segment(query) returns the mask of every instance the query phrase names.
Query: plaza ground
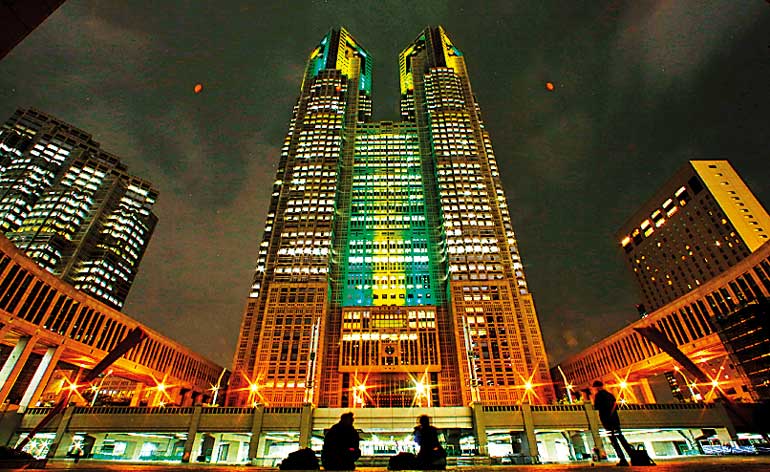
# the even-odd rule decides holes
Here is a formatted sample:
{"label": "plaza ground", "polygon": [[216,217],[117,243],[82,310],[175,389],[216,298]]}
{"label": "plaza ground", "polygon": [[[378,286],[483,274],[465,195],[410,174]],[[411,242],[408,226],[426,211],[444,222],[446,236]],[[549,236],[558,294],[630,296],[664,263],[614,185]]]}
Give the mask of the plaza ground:
{"label": "plaza ground", "polygon": [[[712,472],[723,471],[762,472],[770,470],[770,456],[751,456],[709,457],[702,456],[695,457],[665,460],[659,460],[656,468],[640,467],[630,467],[622,470],[645,470],[661,472]],[[245,466],[219,466],[197,465],[159,464],[109,463],[93,461],[81,461],[78,465],[70,460],[49,461],[45,469],[27,469],[25,470],[112,471],[144,471],[149,472],[167,470],[194,471],[276,471],[276,468],[264,468]],[[588,462],[580,464],[547,464],[532,466],[500,466],[447,468],[447,470],[456,470],[464,472],[505,472],[509,471],[522,472],[532,472],[550,470],[564,470],[572,472],[594,471],[599,468],[606,468],[615,467],[615,461],[592,463]],[[386,472],[385,468],[373,468],[358,468],[360,472]]]}

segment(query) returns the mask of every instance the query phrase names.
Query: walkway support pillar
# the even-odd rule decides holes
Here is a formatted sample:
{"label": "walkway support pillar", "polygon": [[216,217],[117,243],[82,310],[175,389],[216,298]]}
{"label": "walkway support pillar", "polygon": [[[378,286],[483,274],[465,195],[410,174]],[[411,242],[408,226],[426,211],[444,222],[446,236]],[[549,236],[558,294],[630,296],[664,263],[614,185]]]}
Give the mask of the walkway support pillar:
{"label": "walkway support pillar", "polygon": [[539,454],[534,427],[534,422],[532,414],[532,406],[528,403],[522,403],[521,409],[527,446],[527,451],[522,451],[527,454],[531,463],[535,464],[539,463]]}
{"label": "walkway support pillar", "polygon": [[253,465],[258,453],[258,449],[262,429],[264,410],[264,406],[260,404],[254,408],[252,421],[251,434],[249,445],[248,459]]}
{"label": "walkway support pillar", "polygon": [[47,454],[47,458],[50,459],[57,457],[65,457],[68,450],[71,444],[74,434],[68,431],[69,425],[74,412],[75,406],[73,405],[67,407],[64,411],[57,427],[56,434]]}
{"label": "walkway support pillar", "polygon": [[182,463],[189,463],[191,454],[194,446],[200,420],[202,413],[202,406],[195,406],[193,412],[192,417],[189,425],[182,458]]}
{"label": "walkway support pillar", "polygon": [[599,431],[599,426],[598,415],[594,409],[592,404],[588,403],[583,404],[585,411],[588,425],[593,441],[594,448],[598,450],[599,454],[599,458],[607,456],[605,452]]}
{"label": "walkway support pillar", "polygon": [[303,403],[300,422],[299,449],[310,447],[313,422],[313,412],[314,408],[311,403]]}
{"label": "walkway support pillar", "polygon": [[488,446],[486,429],[485,414],[483,408],[483,404],[479,402],[473,402],[471,404],[473,431],[478,447],[479,456],[488,457]]}

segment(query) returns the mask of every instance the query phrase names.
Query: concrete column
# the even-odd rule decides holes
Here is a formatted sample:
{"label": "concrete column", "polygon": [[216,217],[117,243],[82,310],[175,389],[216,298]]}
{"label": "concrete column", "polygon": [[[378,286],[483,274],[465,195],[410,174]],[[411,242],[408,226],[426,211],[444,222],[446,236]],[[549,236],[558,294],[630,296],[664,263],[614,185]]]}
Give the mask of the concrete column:
{"label": "concrete column", "polygon": [[197,392],[193,392],[193,397],[192,395],[193,401],[193,405],[201,405],[203,401],[203,393]]}
{"label": "concrete column", "polygon": [[143,393],[144,388],[144,384],[140,382],[136,384],[135,390],[130,402],[130,407],[138,407],[140,403],[141,397]]}
{"label": "concrete column", "polygon": [[57,347],[51,347],[46,351],[31,380],[29,385],[20,402],[19,413],[23,413],[30,405],[34,406],[44,391],[52,375],[56,368],[59,359],[65,347],[62,344]]}
{"label": "concrete column", "polygon": [[193,406],[192,395],[192,391],[189,389],[183,389],[182,391],[181,404],[180,406],[186,407]]}
{"label": "concrete column", "polygon": [[600,456],[604,456],[605,454],[600,434],[599,433],[599,425],[598,416],[593,407],[591,403],[584,403],[583,405],[585,410],[589,429],[593,440],[593,447],[599,450]]}
{"label": "concrete column", "polygon": [[478,447],[479,455],[486,457],[488,456],[488,445],[486,429],[485,414],[483,410],[483,404],[478,402],[471,403],[473,431]]}
{"label": "concrete column", "polygon": [[309,403],[304,403],[302,409],[300,424],[299,449],[310,447],[312,433],[313,419],[313,405]]}
{"label": "concrete column", "polygon": [[252,422],[251,433],[248,456],[249,461],[253,461],[257,456],[263,421],[264,406],[260,404],[254,409]]}
{"label": "concrete column", "polygon": [[156,388],[155,392],[152,396],[151,400],[149,401],[148,406],[153,407],[157,407],[161,401],[165,401],[166,399],[164,393],[160,390]]}
{"label": "concrete column", "polygon": [[211,456],[209,463],[212,464],[219,463],[220,446],[222,443],[222,438],[223,434],[219,433],[214,435],[214,439]]}
{"label": "concrete column", "polygon": [[183,452],[182,461],[184,463],[189,463],[191,454],[195,443],[195,440],[202,413],[202,406],[196,406],[194,409],[188,430]]}
{"label": "concrete column", "polygon": [[4,411],[0,412],[0,446],[14,446],[10,442],[16,432],[21,424],[23,415],[14,410],[15,411]]}
{"label": "concrete column", "polygon": [[[727,432],[731,441],[738,440],[737,431],[724,405],[720,400],[714,403],[716,412],[722,421],[723,425]],[[719,434],[718,430],[718,437],[723,443],[726,438]]]}
{"label": "concrete column", "polygon": [[539,454],[535,432],[531,406],[528,402],[521,405],[522,418],[523,416],[524,429],[527,445],[527,449],[526,453],[534,464],[538,463]]}
{"label": "concrete column", "polygon": [[74,434],[68,431],[69,424],[74,412],[75,406],[68,406],[64,411],[57,427],[56,434],[47,454],[47,458],[51,459],[55,457],[65,457],[73,438]]}
{"label": "concrete column", "polygon": [[31,354],[37,340],[37,336],[31,337],[27,336],[19,339],[8,358],[0,370],[0,383],[2,386],[0,389],[0,404],[5,402],[25,364]]}
{"label": "concrete column", "polygon": [[645,378],[641,378],[638,383],[641,394],[641,403],[656,403],[655,396],[649,384],[649,381]]}

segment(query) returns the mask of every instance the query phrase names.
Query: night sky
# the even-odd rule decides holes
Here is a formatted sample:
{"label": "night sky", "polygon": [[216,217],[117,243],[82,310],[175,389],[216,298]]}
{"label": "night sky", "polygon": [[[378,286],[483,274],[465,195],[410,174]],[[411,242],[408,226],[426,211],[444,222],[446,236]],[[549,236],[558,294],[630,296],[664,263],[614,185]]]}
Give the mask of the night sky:
{"label": "night sky", "polygon": [[[0,63],[0,120],[9,117],[17,107],[36,107],[90,132],[103,148],[122,157],[131,172],[154,183],[161,193],[155,211],[160,218],[124,312],[230,368],[283,138],[299,88],[306,56],[329,29],[343,24],[374,57],[374,119],[398,119],[398,53],[428,24],[443,24],[457,47],[465,53],[471,80],[494,144],[528,278],[552,362],[576,352],[636,319],[637,292],[613,234],[649,196],[688,159],[729,159],[766,207],[770,204],[770,7],[766,1],[596,1],[556,0],[484,2],[318,1],[314,2],[156,1],[104,2],[69,0]],[[192,93],[198,81],[205,86],[201,94]]]}

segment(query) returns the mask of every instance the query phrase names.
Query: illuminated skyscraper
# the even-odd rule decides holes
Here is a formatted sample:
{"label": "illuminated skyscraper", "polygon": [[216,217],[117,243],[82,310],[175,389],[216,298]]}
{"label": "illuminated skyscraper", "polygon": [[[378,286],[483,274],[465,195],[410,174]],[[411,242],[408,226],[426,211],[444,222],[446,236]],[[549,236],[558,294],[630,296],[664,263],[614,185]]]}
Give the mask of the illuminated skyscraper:
{"label": "illuminated skyscraper", "polygon": [[90,135],[51,116],[35,110],[20,109],[0,129],[0,228],[11,241],[44,268],[92,296],[115,308],[121,308],[132,284],[145,249],[153,232],[157,219],[151,210],[158,194],[150,183],[128,174],[126,167],[117,157],[103,151]]}
{"label": "illuminated skyscraper", "polygon": [[770,233],[770,216],[727,160],[693,160],[681,167],[628,221],[618,232],[617,238],[625,253],[626,261],[638,282],[646,309],[650,312],[682,296],[735,265],[768,241]]}
{"label": "illuminated skyscraper", "polygon": [[533,303],[527,285],[490,140],[471,89],[462,52],[453,46],[442,27],[425,29],[400,55],[402,122],[370,123],[372,57],[343,29],[330,31],[311,53],[282,154],[235,359],[229,402],[237,406],[256,402],[292,407],[309,401],[321,407],[459,406],[478,401],[490,404],[549,401],[553,398],[544,346]]}

